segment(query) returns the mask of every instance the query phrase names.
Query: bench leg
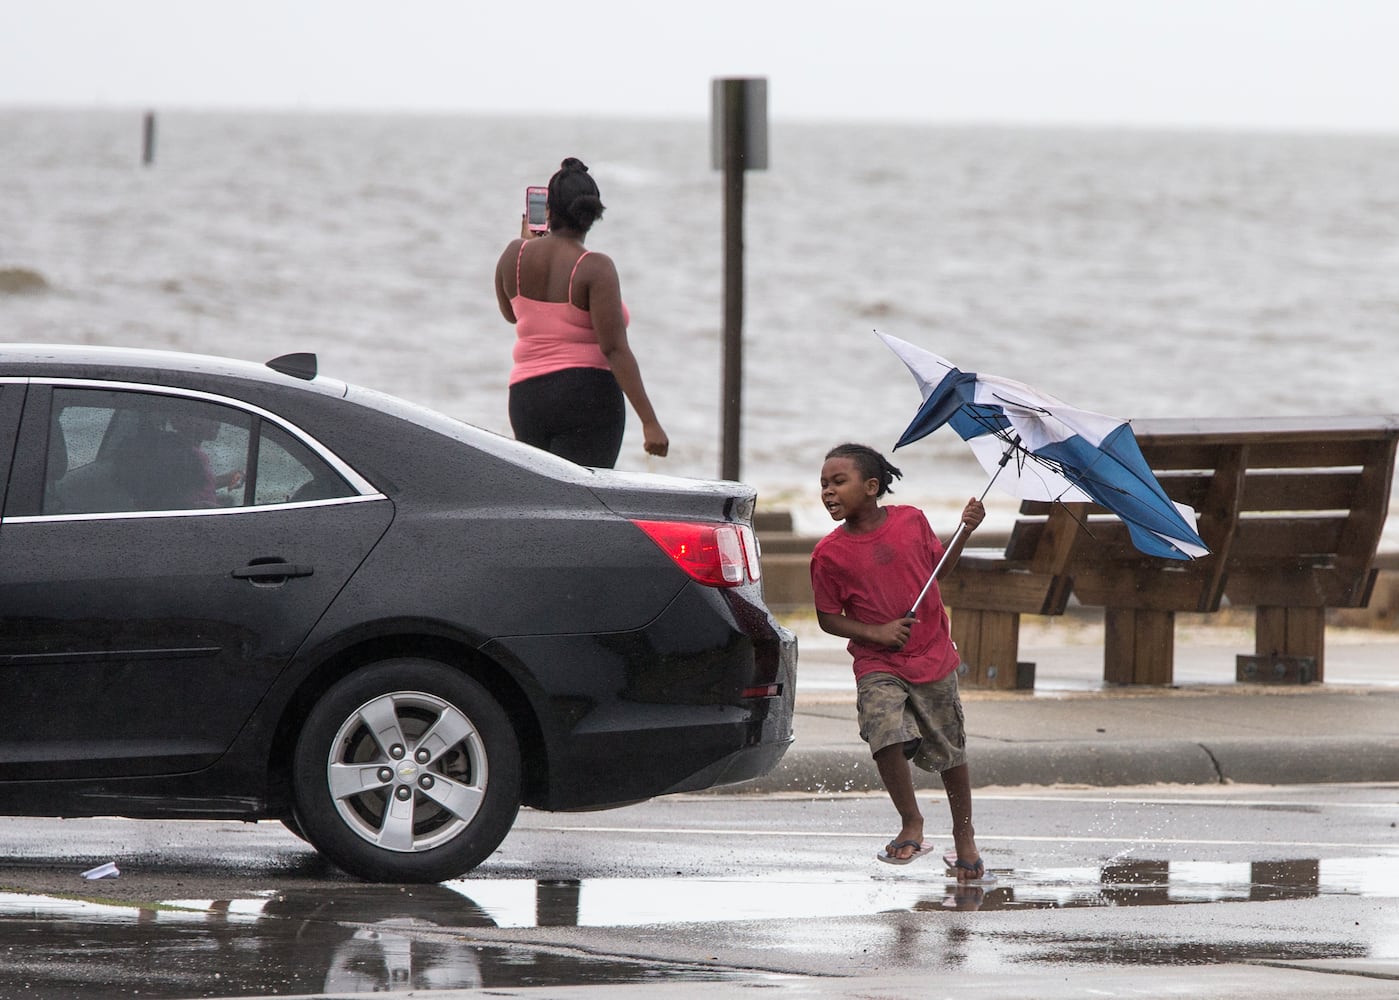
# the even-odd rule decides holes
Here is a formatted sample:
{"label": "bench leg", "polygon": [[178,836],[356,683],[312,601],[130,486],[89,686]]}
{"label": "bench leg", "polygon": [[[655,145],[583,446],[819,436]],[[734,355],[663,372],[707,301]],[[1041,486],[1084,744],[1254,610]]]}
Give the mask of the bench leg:
{"label": "bench leg", "polygon": [[1105,615],[1104,681],[1113,684],[1167,685],[1173,683],[1174,626],[1175,612],[1107,608]]}
{"label": "bench leg", "polygon": [[959,681],[963,686],[979,688],[1017,689],[1017,670],[1019,613],[998,611],[955,608],[950,613],[952,638],[963,661],[968,665],[969,673]]}
{"label": "bench leg", "polygon": [[1255,639],[1255,654],[1262,659],[1273,656],[1309,657],[1314,660],[1314,681],[1324,681],[1325,608],[1313,607],[1292,607],[1258,606],[1256,610]]}

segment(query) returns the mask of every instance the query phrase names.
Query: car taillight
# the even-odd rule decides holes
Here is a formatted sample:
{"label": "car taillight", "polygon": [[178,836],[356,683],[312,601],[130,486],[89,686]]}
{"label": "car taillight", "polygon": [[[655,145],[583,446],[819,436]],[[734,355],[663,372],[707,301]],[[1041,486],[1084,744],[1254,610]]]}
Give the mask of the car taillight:
{"label": "car taillight", "polygon": [[746,559],[748,572],[751,579],[755,581],[761,578],[760,547],[756,536],[751,527],[747,525],[738,525]]}
{"label": "car taillight", "polygon": [[756,540],[749,526],[729,523],[718,524],[697,522],[639,521],[633,522],[651,538],[669,557],[693,579],[708,586],[737,586],[747,581],[755,581],[760,577]]}

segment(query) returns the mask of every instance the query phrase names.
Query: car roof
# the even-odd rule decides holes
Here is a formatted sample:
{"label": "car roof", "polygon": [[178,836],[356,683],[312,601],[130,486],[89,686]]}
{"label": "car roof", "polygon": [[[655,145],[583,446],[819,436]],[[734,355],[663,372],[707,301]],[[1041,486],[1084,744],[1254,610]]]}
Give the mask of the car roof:
{"label": "car roof", "polygon": [[152,384],[151,373],[168,373],[172,382],[178,382],[180,376],[228,377],[341,398],[481,449],[507,461],[547,475],[579,484],[596,483],[598,470],[587,469],[494,432],[464,422],[433,409],[381,391],[317,375],[309,379],[286,373],[297,365],[277,371],[268,365],[218,356],[150,349],[64,344],[5,344],[0,344],[0,382],[22,378],[79,378]]}
{"label": "car roof", "polygon": [[[714,489],[727,490],[732,484],[711,483],[688,478],[587,468],[414,402],[381,391],[317,375],[308,380],[259,363],[212,355],[151,349],[64,344],[0,343],[0,382],[21,378],[55,378],[76,377],[150,383],[150,371],[167,372],[174,378],[186,374],[243,379],[343,398],[486,451],[504,460],[558,480],[591,487],[608,487],[647,491]],[[92,369],[78,376],[74,368]]]}
{"label": "car roof", "polygon": [[158,370],[174,375],[189,374],[236,378],[282,385],[297,385],[335,396],[344,396],[347,391],[346,383],[318,375],[311,379],[305,379],[275,370],[264,364],[211,355],[150,349],[66,344],[0,344],[0,378],[8,375],[51,376],[59,373],[47,369],[81,367],[105,369],[108,377],[120,378],[122,370]]}

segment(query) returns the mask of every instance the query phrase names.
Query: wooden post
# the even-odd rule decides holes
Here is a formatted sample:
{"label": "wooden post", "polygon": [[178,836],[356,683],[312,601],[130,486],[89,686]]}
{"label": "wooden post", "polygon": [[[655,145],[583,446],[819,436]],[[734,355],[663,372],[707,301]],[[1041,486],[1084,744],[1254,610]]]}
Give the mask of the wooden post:
{"label": "wooden post", "polygon": [[1325,607],[1278,607],[1261,605],[1255,608],[1255,656],[1265,661],[1274,657],[1311,657],[1314,661],[1314,682],[1324,682]]}
{"label": "wooden post", "polygon": [[1174,626],[1176,612],[1144,609],[1108,607],[1105,613],[1104,681],[1111,684],[1169,685],[1173,683]]}
{"label": "wooden post", "polygon": [[970,671],[960,681],[966,687],[1011,690],[1019,688],[1018,651],[1019,614],[999,611],[952,608],[951,616],[951,635],[960,656]]}
{"label": "wooden post", "polygon": [[143,129],[142,162],[144,166],[149,166],[154,162],[155,150],[155,112],[147,111],[144,116]]}

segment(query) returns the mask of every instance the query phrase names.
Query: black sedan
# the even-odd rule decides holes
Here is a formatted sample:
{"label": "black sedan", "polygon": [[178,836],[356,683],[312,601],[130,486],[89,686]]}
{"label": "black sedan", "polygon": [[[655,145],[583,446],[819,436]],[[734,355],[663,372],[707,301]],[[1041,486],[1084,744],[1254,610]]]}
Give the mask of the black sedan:
{"label": "black sedan", "polygon": [[372,881],[431,882],[458,876],[485,860],[507,835],[521,804],[548,810],[594,809],[756,777],[771,769],[792,741],[796,641],[764,608],[752,518],[756,495],[748,486],[587,469],[401,400],[318,375],[313,355],[290,355],[262,365],[209,357],[117,349],[0,345],[0,654],[5,722],[0,729],[0,814],[281,820],[346,871]]}

